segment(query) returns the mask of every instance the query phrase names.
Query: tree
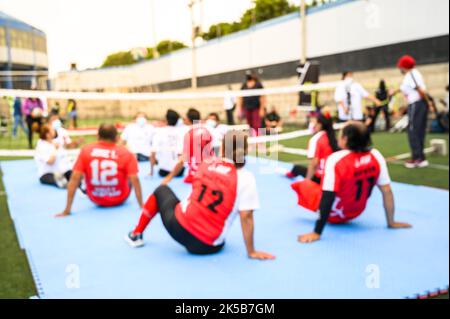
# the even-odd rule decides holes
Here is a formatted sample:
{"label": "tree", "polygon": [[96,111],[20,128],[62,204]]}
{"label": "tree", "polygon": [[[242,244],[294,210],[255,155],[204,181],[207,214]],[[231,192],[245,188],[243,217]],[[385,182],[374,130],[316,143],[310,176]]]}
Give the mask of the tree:
{"label": "tree", "polygon": [[106,58],[102,65],[102,68],[115,66],[130,65],[134,63],[135,63],[135,61],[130,51],[121,51],[123,52],[118,52],[110,55]]}
{"label": "tree", "polygon": [[252,8],[247,10],[242,16],[240,22],[242,29],[246,29],[252,26],[253,24],[262,22],[281,16],[300,10],[295,6],[290,4],[287,0],[255,0],[255,6]]}
{"label": "tree", "polygon": [[[254,24],[259,23],[294,12],[299,11],[300,7],[290,4],[288,0],[254,0],[254,6],[244,12],[239,21],[231,23],[223,22],[210,26],[209,30],[202,35],[203,39],[207,41],[219,37],[250,28]],[[338,0],[313,0],[308,6],[308,8],[313,7],[332,2],[340,1]]]}
{"label": "tree", "polygon": [[165,55],[170,53],[187,47],[184,43],[178,41],[164,40],[165,41],[161,41],[157,46],[157,50],[160,55]]}

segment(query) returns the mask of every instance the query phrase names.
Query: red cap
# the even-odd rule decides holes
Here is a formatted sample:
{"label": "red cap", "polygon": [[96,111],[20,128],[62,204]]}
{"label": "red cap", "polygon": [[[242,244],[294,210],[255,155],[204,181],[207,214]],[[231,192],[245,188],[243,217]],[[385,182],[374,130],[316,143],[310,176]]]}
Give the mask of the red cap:
{"label": "red cap", "polygon": [[416,65],[416,61],[413,57],[409,55],[404,55],[406,56],[401,57],[398,62],[397,67],[401,69],[405,69],[409,70],[413,69]]}

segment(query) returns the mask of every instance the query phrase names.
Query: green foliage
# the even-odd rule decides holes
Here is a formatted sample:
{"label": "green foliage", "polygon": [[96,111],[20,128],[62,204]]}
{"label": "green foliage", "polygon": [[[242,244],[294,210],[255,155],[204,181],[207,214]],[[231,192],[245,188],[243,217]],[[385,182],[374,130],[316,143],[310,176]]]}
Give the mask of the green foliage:
{"label": "green foliage", "polygon": [[[254,6],[244,12],[239,21],[231,23],[223,22],[210,26],[209,30],[202,34],[203,39],[207,41],[216,38],[250,28],[252,25],[292,13],[300,10],[300,7],[290,4],[288,0],[254,0]],[[338,1],[339,0],[313,0],[311,4],[308,5],[308,8],[318,6],[327,3]]]}
{"label": "green foliage", "polygon": [[107,67],[117,66],[128,65],[135,63],[135,61],[130,51],[122,51],[124,52],[119,52],[109,55],[105,60],[102,65],[102,68]]}
{"label": "green foliage", "polygon": [[162,56],[170,53],[187,47],[186,45],[181,42],[177,41],[166,40],[162,40],[157,46],[158,53]]}
{"label": "green foliage", "polygon": [[[101,67],[103,68],[108,67],[130,65],[140,61],[136,60],[133,56],[132,51],[122,51],[109,55],[105,60]],[[157,45],[157,49],[160,56],[165,55],[170,53],[188,47],[183,43],[178,41],[164,40]],[[149,60],[155,58],[155,53],[153,48],[147,48],[147,54],[144,59]]]}

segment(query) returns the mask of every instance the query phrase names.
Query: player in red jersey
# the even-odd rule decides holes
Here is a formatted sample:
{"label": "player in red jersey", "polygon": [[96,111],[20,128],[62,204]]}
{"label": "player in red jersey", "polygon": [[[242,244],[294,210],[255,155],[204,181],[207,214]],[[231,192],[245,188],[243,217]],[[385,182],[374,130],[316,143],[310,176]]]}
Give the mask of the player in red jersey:
{"label": "player in red jersey", "polygon": [[[315,208],[320,210],[320,218],[317,222],[313,233],[299,236],[299,241],[303,243],[310,243],[319,240],[327,222],[337,224],[345,223],[358,217],[364,212],[369,198],[374,187],[378,186],[383,196],[384,206],[388,227],[392,229],[410,228],[411,224],[395,222],[394,218],[395,208],[390,178],[385,160],[379,151],[370,148],[371,144],[370,132],[364,124],[356,122],[350,122],[342,129],[339,139],[339,145],[343,150],[330,155],[326,162],[324,177],[321,190],[319,185],[316,189],[310,188],[310,197],[320,197],[320,206]],[[305,196],[309,194],[298,194]]]}
{"label": "player in red jersey", "polygon": [[309,159],[309,163],[308,167],[297,165],[286,175],[289,178],[294,178],[298,176],[302,176],[306,179],[314,182],[320,184],[324,173],[325,163],[326,159],[333,153],[339,150],[333,126],[333,122],[330,112],[326,111],[323,113],[319,112],[314,114],[311,120],[311,128],[313,135],[309,142],[307,158]]}
{"label": "player in red jersey", "polygon": [[146,201],[137,227],[124,238],[132,247],[139,247],[143,245],[143,232],[154,217],[159,212],[165,227],[174,240],[185,247],[192,254],[208,255],[220,252],[224,246],[227,233],[236,216],[240,215],[245,244],[249,258],[263,260],[276,258],[268,253],[255,251],[253,237],[254,228],[253,211],[259,208],[259,201],[254,174],[244,169],[248,146],[246,136],[240,132],[230,132],[225,136],[222,148],[224,159],[212,158],[200,164],[192,185],[192,193],[186,201],[181,202],[167,185],[177,173],[173,171]]}
{"label": "player in red jersey", "polygon": [[124,203],[131,193],[131,186],[135,191],[136,197],[140,207],[142,207],[142,196],[141,187],[138,176],[138,165],[135,156],[124,147],[117,145],[118,139],[118,133],[116,128],[112,125],[102,124],[99,129],[98,137],[100,141],[86,146],[82,149],[74,167],[72,176],[68,185],[68,194],[66,208],[58,217],[62,217],[70,215],[73,202],[77,188],[80,184],[84,175],[86,186],[86,192],[91,201],[102,207],[109,207],[118,206]]}

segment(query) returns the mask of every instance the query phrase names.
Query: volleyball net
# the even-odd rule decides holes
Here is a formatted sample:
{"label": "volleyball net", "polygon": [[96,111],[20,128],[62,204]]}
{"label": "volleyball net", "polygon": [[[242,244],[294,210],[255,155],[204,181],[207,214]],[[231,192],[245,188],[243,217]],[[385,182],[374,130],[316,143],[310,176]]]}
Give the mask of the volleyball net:
{"label": "volleyball net", "polygon": [[[44,123],[49,114],[57,113],[66,120],[65,125],[72,137],[95,137],[98,125],[102,122],[115,123],[120,132],[139,113],[145,113],[152,123],[158,126],[163,124],[167,110],[171,109],[179,113],[183,118],[190,108],[196,108],[201,114],[202,120],[206,120],[210,114],[214,113],[218,115],[223,126],[227,123],[226,106],[236,105],[239,98],[263,97],[266,101],[266,114],[277,115],[273,118],[280,120],[280,126],[266,134],[249,140],[251,144],[271,143],[275,144],[280,141],[293,139],[310,135],[309,131],[304,129],[307,121],[309,112],[315,110],[320,106],[334,106],[333,97],[335,88],[341,82],[329,82],[316,84],[290,86],[252,90],[220,91],[208,91],[201,89],[195,92],[185,91],[156,93],[140,92],[70,92],[31,90],[0,89],[0,115],[2,119],[2,128],[0,132],[0,156],[32,156],[33,152],[26,150],[27,144],[24,134],[18,126],[18,139],[13,136],[14,120],[13,100],[19,97],[24,104],[26,99],[33,98],[38,99],[42,102]],[[234,125],[227,126],[227,130],[249,130],[245,117],[241,117],[238,111],[234,111]],[[300,92],[318,96],[319,105],[301,104],[299,100]],[[71,127],[69,103],[75,102],[78,120],[78,125],[77,129]]]}

